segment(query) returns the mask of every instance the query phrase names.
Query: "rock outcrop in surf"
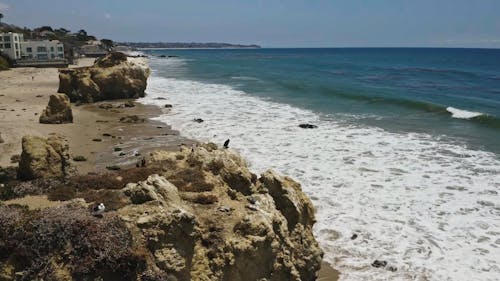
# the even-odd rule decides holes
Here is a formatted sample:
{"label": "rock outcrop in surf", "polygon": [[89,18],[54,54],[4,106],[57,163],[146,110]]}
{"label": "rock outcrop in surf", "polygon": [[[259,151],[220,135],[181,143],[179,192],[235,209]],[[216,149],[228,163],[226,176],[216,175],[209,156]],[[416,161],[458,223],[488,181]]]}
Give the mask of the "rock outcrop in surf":
{"label": "rock outcrop in surf", "polygon": [[[7,243],[0,243],[0,276],[5,280],[42,278],[46,280],[167,280],[316,280],[323,254],[311,231],[315,221],[312,203],[302,191],[298,182],[268,170],[260,176],[253,174],[240,156],[226,149],[220,149],[214,144],[204,144],[193,148],[183,147],[178,152],[158,151],[152,153],[144,168],[135,168],[101,176],[93,175],[70,178],[55,189],[59,198],[68,190],[73,189],[72,198],[58,206],[30,212],[16,206],[0,206],[0,237]],[[105,203],[106,210],[101,217],[93,217],[90,208],[98,203]],[[132,174],[148,174],[143,180],[127,183]]]}

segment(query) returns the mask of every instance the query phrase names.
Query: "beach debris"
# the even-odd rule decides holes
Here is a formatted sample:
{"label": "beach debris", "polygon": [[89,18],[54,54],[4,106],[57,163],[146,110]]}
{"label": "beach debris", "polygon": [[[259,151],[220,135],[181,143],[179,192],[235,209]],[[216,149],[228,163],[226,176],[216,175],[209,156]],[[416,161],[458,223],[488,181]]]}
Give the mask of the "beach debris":
{"label": "beach debris", "polygon": [[167,108],[172,108],[173,107],[172,104],[165,104],[164,107]]}
{"label": "beach debris", "polygon": [[11,161],[11,163],[19,163],[21,158],[22,157],[18,154],[14,154],[16,155],[12,155],[10,159]]}
{"label": "beach debris", "polygon": [[107,137],[111,137],[112,135],[108,133],[103,133],[102,136]]}
{"label": "beach debris", "polygon": [[200,118],[196,118],[192,120],[195,122],[200,123],[204,122],[204,120]]}
{"label": "beach debris", "polygon": [[78,162],[84,162],[88,160],[83,156],[79,155],[74,157],[73,156],[73,161]]}
{"label": "beach debris", "polygon": [[71,106],[69,98],[64,94],[54,94],[50,96],[49,102],[46,108],[42,113],[39,118],[39,122],[43,124],[54,124],[73,123],[73,118]]}
{"label": "beach debris", "polygon": [[130,100],[122,104],[117,106],[117,108],[130,108],[135,107],[135,103],[132,101]]}
{"label": "beach debris", "polygon": [[385,267],[387,265],[387,261],[377,260],[376,260],[370,265],[373,267],[378,268]]}
{"label": "beach debris", "polygon": [[118,155],[121,156],[125,156],[127,154],[124,152],[122,152]]}
{"label": "beach debris", "polygon": [[113,108],[113,105],[110,103],[103,103],[98,106],[99,108],[107,110]]}
{"label": "beach debris", "polygon": [[35,97],[39,98],[43,97],[43,95],[36,95]]}
{"label": "beach debris", "polygon": [[299,124],[299,127],[305,129],[312,129],[317,128],[317,126],[312,124],[304,123],[303,124]]}
{"label": "beach debris", "polygon": [[105,209],[105,205],[102,203],[101,203],[98,205],[93,207],[92,212],[93,215],[97,217],[102,217],[103,212],[104,214]]}
{"label": "beach debris", "polygon": [[224,142],[223,147],[224,149],[228,149],[229,147],[229,145],[230,139],[228,139]]}
{"label": "beach debris", "polygon": [[136,115],[129,115],[127,116],[121,117],[119,120],[120,123],[144,123],[146,121],[145,119],[140,117]]}
{"label": "beach debris", "polygon": [[116,148],[113,149],[115,152],[122,151],[122,148],[118,147],[114,147]]}
{"label": "beach debris", "polygon": [[109,170],[116,171],[122,169],[118,166],[114,165],[109,165],[111,166],[106,166],[106,169]]}
{"label": "beach debris", "polygon": [[97,120],[94,122],[99,123],[107,123],[110,121],[106,120]]}
{"label": "beach debris", "polygon": [[230,207],[224,206],[222,206],[218,208],[218,211],[228,213],[232,211],[233,209]]}
{"label": "beach debris", "polygon": [[102,139],[98,138],[94,138],[93,140],[92,138],[92,141],[97,142],[102,142]]}

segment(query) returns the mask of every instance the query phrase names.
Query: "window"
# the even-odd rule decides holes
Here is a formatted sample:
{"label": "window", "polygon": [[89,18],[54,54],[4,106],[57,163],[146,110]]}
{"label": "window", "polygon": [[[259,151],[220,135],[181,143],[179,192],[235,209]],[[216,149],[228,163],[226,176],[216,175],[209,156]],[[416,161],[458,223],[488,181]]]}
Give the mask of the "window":
{"label": "window", "polygon": [[54,47],[50,47],[50,51],[53,52],[54,52]]}
{"label": "window", "polygon": [[55,54],[51,54],[51,58],[54,59],[55,59]]}
{"label": "window", "polygon": [[28,53],[32,53],[32,47],[27,47],[26,50]]}
{"label": "window", "polygon": [[58,58],[63,59],[63,57],[64,59],[63,54],[62,55],[61,53],[57,55]]}
{"label": "window", "polygon": [[4,47],[4,46],[1,42],[0,44],[0,49],[3,49]]}
{"label": "window", "polygon": [[47,48],[44,46],[41,46],[37,47],[37,52],[47,52]]}
{"label": "window", "polygon": [[6,42],[10,42],[11,40],[10,41],[10,36],[4,36],[4,41]]}
{"label": "window", "polygon": [[4,45],[6,49],[10,49],[11,48],[11,44],[9,43],[5,43]]}
{"label": "window", "polygon": [[63,47],[59,47],[56,49],[60,52],[63,52]]}
{"label": "window", "polygon": [[17,43],[15,43],[15,49],[19,49],[19,44]]}
{"label": "window", "polygon": [[48,55],[46,54],[38,54],[37,57],[39,59],[48,59]]}

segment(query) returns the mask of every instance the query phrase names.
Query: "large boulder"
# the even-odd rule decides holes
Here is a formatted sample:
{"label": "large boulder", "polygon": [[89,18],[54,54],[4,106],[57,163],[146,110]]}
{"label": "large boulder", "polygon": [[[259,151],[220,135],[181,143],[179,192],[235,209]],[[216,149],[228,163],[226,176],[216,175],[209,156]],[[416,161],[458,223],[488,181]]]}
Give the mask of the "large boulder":
{"label": "large boulder", "polygon": [[[283,177],[271,171],[264,173],[260,179],[249,171],[246,161],[237,154],[225,149],[219,149],[213,144],[204,144],[194,147],[183,147],[179,152],[157,151],[152,153],[147,166],[161,168],[164,181],[157,174],[144,182],[127,186],[123,191],[135,202],[142,202],[142,205],[127,206],[119,211],[134,233],[141,233],[138,241],[148,241],[145,246],[152,253],[152,260],[157,267],[179,280],[316,280],[323,254],[311,231],[314,223],[314,210],[311,202],[301,190],[300,185],[288,177]],[[205,198],[211,195],[215,200],[200,202],[199,198]],[[169,190],[169,196],[162,195],[163,190]],[[172,184],[178,189],[173,189]]]}
{"label": "large boulder", "polygon": [[52,136],[46,139],[38,136],[26,136],[22,138],[22,148],[21,159],[19,163],[18,178],[22,180],[29,180],[39,178],[64,177],[70,172],[71,168],[70,168],[68,147],[60,136]]}
{"label": "large boulder", "polygon": [[135,98],[144,97],[147,83],[147,79],[150,73],[150,69],[144,64],[136,60],[129,60],[123,53],[113,52],[97,60],[93,66],[70,69],[61,69],[59,74],[60,82],[58,92],[67,94],[72,102],[77,102],[90,103],[105,100]]}
{"label": "large boulder", "polygon": [[54,94],[50,96],[49,102],[46,108],[41,115],[39,119],[39,123],[50,124],[56,124],[71,123],[73,122],[73,118],[71,106],[68,96],[64,94]]}

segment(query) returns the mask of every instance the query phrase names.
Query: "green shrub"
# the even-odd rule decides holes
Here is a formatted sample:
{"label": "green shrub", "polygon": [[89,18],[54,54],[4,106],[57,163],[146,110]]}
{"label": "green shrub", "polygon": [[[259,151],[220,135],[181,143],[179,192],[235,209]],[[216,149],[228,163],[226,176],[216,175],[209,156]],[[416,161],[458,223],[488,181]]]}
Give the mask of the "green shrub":
{"label": "green shrub", "polygon": [[0,71],[9,69],[10,67],[8,62],[7,61],[7,60],[0,56]]}

